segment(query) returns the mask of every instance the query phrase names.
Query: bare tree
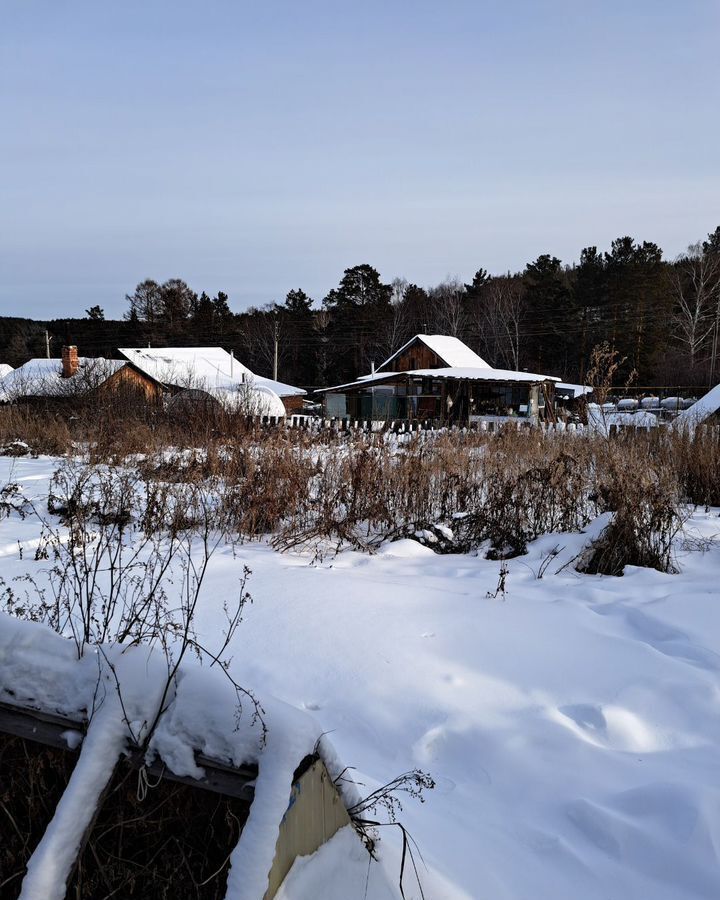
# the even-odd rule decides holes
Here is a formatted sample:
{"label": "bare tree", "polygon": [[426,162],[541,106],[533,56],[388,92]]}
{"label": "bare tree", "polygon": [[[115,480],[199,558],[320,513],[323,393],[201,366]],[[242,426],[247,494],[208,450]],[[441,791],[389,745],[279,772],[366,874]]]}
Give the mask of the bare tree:
{"label": "bare tree", "polygon": [[328,385],[332,357],[331,350],[331,342],[329,333],[331,324],[331,315],[327,309],[313,311],[312,326],[312,332],[316,342],[315,352],[315,362],[318,381],[320,385]]}
{"label": "bare tree", "polygon": [[[717,327],[717,323],[720,318],[720,257],[704,253],[702,245],[699,241],[688,248],[687,252],[678,259],[670,272],[670,282],[674,300],[673,335],[687,354],[691,369],[695,368],[699,357]],[[714,356],[716,346],[710,349]]]}
{"label": "bare tree", "polygon": [[481,354],[495,365],[514,370],[520,369],[521,328],[525,310],[523,285],[521,280],[509,275],[491,278],[483,288],[481,294],[471,305],[471,319],[480,344]]}
{"label": "bare tree", "polygon": [[406,278],[395,277],[391,283],[391,304],[394,306],[398,306],[402,304],[405,298],[409,284]]}
{"label": "bare tree", "polygon": [[269,304],[259,309],[250,309],[243,335],[249,357],[257,363],[259,368],[270,376],[274,370],[275,352],[277,339],[278,364],[281,370],[289,357],[290,348],[287,321],[274,304]]}
{"label": "bare tree", "polygon": [[380,363],[406,342],[411,335],[411,321],[408,308],[404,302],[408,284],[406,279],[395,278],[392,283],[391,308],[389,316],[383,322],[383,328],[378,340],[377,347],[382,358],[375,361]]}
{"label": "bare tree", "polygon": [[146,279],[137,285],[133,294],[125,295],[130,308],[125,315],[126,320],[134,316],[141,321],[152,323],[159,319],[162,313],[162,290],[159,284],[153,279]]}
{"label": "bare tree", "polygon": [[436,325],[441,332],[450,336],[459,337],[463,334],[467,321],[465,305],[465,286],[457,277],[445,281],[428,291],[429,296],[436,306]]}

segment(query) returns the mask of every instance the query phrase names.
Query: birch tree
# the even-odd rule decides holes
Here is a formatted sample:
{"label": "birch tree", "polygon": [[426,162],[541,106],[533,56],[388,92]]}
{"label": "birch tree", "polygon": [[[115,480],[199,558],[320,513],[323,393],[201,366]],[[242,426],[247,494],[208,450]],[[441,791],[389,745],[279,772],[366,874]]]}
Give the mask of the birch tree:
{"label": "birch tree", "polygon": [[673,334],[687,355],[691,369],[695,368],[710,340],[720,316],[720,256],[703,252],[703,245],[699,242],[690,246],[685,254],[678,259],[670,272],[670,280],[674,303],[673,320]]}

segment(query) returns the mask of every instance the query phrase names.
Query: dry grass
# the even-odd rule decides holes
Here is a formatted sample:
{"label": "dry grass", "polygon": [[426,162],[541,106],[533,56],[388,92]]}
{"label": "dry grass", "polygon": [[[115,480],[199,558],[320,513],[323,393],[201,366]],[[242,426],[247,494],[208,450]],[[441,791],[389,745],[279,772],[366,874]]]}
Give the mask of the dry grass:
{"label": "dry grass", "polygon": [[110,408],[89,405],[69,413],[56,407],[0,407],[0,447],[21,438],[37,453],[85,454],[92,464],[137,465],[146,480],[167,483],[213,484],[218,492],[217,525],[238,540],[269,536],[280,550],[312,546],[319,552],[344,545],[371,550],[384,540],[418,534],[439,552],[480,550],[498,559],[525,553],[528,543],[544,533],[582,530],[599,512],[614,511],[614,521],[591,565],[591,570],[616,574],[628,563],[672,570],[671,547],[685,505],[720,505],[720,442],[716,434],[700,431],[692,438],[667,431],[624,433],[612,438],[508,428],[497,434],[452,432],[393,435],[251,427],[244,417],[199,414],[174,421],[157,407]]}

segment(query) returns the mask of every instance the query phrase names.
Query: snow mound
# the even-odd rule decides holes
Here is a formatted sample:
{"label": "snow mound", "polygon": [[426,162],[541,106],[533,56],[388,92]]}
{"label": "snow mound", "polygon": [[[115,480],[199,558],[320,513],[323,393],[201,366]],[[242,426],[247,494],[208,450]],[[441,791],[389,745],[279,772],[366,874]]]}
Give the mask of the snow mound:
{"label": "snow mound", "polygon": [[390,883],[381,866],[374,865],[350,826],[346,826],[312,856],[297,858],[276,896],[276,900],[346,900],[365,897],[369,900],[397,900],[400,896],[396,887]]}
{"label": "snow mound", "polygon": [[[66,789],[41,840],[30,859],[22,890],[23,900],[60,900],[83,836],[119,758],[149,737],[146,759],[149,764],[158,756],[176,775],[203,779],[204,770],[196,764],[195,753],[232,765],[258,764],[258,775],[249,816],[232,856],[226,894],[228,900],[259,900],[266,891],[282,818],[287,808],[294,771],[303,759],[318,752],[334,779],[343,768],[317,722],[307,714],[274,699],[263,697],[263,728],[249,699],[239,705],[236,691],[222,671],[183,663],[168,692],[168,661],[159,648],[113,645],[94,648],[78,659],[75,644],[40,623],[21,621],[0,613],[0,697],[2,701],[48,713],[58,713],[88,724],[78,759]],[[342,788],[348,806],[359,798],[351,780],[343,779]],[[157,721],[157,726],[149,736],[149,724]]]}

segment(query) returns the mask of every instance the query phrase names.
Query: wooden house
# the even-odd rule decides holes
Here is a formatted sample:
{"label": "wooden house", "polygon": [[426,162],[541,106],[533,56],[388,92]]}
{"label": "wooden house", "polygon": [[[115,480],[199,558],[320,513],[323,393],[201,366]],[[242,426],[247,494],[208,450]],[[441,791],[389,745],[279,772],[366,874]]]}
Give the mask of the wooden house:
{"label": "wooden house", "polygon": [[218,404],[229,411],[246,410],[249,414],[279,416],[301,411],[306,390],[255,374],[221,347],[173,347],[169,348],[121,348],[119,352],[137,376],[155,385],[161,392],[175,396],[183,393],[182,403]]}
{"label": "wooden house", "polygon": [[485,419],[502,420],[518,418],[533,422],[554,418],[554,384],[560,379],[534,373],[495,369],[457,338],[451,336],[418,334],[396,351],[371,374],[352,382],[318,391],[322,396],[325,416],[358,420],[416,420],[465,425]]}
{"label": "wooden house", "polygon": [[121,384],[125,376],[120,375],[124,362],[102,358],[80,357],[76,346],[64,346],[61,359],[34,358],[6,374],[0,382],[0,401],[7,403],[38,400],[71,400],[84,396],[109,384]]}

